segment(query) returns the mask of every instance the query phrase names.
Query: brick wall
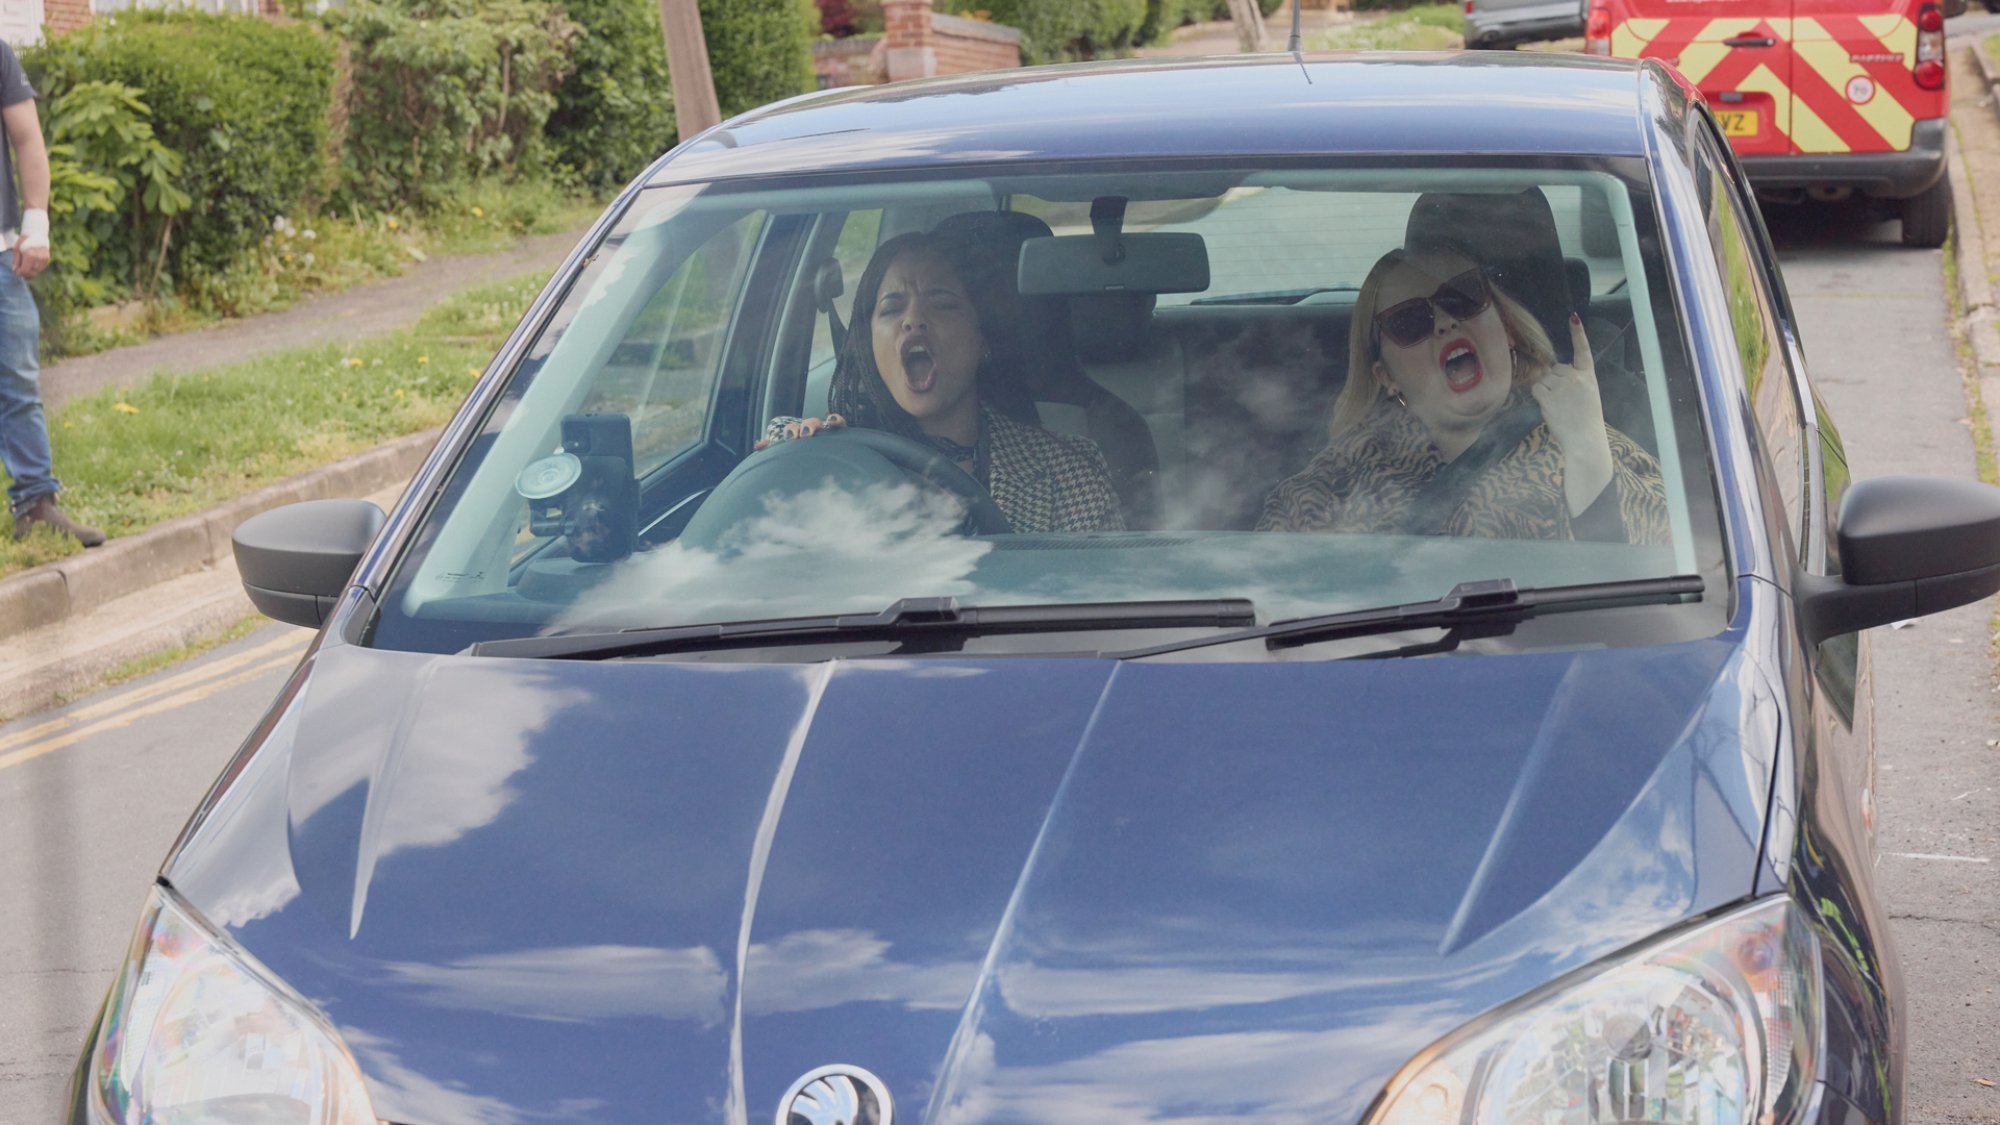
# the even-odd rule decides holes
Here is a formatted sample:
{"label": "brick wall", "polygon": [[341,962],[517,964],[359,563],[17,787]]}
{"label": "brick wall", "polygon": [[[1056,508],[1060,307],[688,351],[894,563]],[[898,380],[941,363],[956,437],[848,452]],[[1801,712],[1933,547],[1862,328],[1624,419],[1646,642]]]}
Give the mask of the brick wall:
{"label": "brick wall", "polygon": [[818,87],[822,89],[877,84],[886,81],[886,39],[881,36],[856,36],[843,39],[815,41],[811,47]]}
{"label": "brick wall", "polygon": [[81,28],[92,20],[90,0],[43,0],[43,20],[48,33],[52,35],[58,35]]}
{"label": "brick wall", "polygon": [[1020,32],[1016,29],[987,22],[933,13],[933,41],[937,62],[936,74],[950,74],[1020,67]]}
{"label": "brick wall", "polygon": [[987,22],[935,13],[931,0],[883,0],[885,34],[880,37],[862,37],[814,43],[814,68],[821,88],[869,84],[923,77],[1019,67],[1019,30]]}

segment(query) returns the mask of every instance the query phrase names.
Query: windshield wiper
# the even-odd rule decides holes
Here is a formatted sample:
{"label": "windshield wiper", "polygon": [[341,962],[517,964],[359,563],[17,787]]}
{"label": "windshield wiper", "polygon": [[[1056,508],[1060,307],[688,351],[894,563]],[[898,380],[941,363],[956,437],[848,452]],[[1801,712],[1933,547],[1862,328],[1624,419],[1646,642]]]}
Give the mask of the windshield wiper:
{"label": "windshield wiper", "polygon": [[1215,599],[981,607],[962,605],[952,597],[903,598],[878,613],[785,618],[683,626],[572,633],[479,642],[465,650],[466,655],[553,659],[606,660],[739,646],[908,639],[914,635],[965,636],[1002,633],[1036,633],[1147,628],[1234,628],[1255,624],[1254,604],[1247,599]]}
{"label": "windshield wiper", "polygon": [[[1281,621],[1260,627],[1105,655],[1120,659],[1134,659],[1260,639],[1272,650],[1345,639],[1427,628],[1444,628],[1464,638],[1475,625],[1512,623],[1542,613],[1656,603],[1691,595],[1698,601],[1704,582],[1697,574],[1543,588],[1517,587],[1512,579],[1493,579],[1460,583],[1444,597],[1432,600]],[[1406,655],[1422,651],[1448,651],[1456,642],[1438,646],[1414,646]]]}

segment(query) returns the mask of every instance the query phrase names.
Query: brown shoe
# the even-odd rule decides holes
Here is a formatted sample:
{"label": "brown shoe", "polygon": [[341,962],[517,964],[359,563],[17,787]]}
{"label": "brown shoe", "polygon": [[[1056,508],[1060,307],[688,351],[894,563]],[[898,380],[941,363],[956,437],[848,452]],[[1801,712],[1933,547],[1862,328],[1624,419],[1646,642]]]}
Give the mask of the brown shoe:
{"label": "brown shoe", "polygon": [[37,499],[26,509],[16,514],[14,522],[14,539],[19,540],[27,536],[35,523],[45,524],[59,532],[74,538],[87,548],[99,546],[105,542],[105,536],[101,530],[74,522],[57,505],[53,496],[44,496]]}

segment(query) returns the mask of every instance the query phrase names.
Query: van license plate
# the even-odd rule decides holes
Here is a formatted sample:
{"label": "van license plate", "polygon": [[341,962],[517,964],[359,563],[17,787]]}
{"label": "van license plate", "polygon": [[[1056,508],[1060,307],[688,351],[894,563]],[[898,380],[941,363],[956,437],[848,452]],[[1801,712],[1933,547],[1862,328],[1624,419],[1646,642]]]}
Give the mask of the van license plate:
{"label": "van license plate", "polygon": [[1757,135],[1757,114],[1752,110],[1716,110],[1715,115],[1724,135],[1728,137],[1743,137]]}

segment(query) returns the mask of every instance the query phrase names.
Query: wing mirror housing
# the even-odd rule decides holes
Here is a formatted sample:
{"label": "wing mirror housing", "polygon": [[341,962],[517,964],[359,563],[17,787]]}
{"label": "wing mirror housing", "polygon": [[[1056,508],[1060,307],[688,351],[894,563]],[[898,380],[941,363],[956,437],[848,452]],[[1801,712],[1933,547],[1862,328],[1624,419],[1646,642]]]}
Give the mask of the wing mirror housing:
{"label": "wing mirror housing", "polygon": [[233,552],[244,589],[259,611],[279,621],[316,629],[322,626],[346,589],[356,566],[387,518],[382,509],[370,501],[341,499],[305,501],[270,510],[245,520],[232,535]]}
{"label": "wing mirror housing", "polygon": [[1793,594],[1803,631],[1811,645],[1847,633],[1968,604],[2000,591],[2000,488],[1963,480],[1914,477],[1885,477],[1856,482],[1848,490],[1840,510],[1837,547],[1842,573],[1834,577],[1798,574]]}

